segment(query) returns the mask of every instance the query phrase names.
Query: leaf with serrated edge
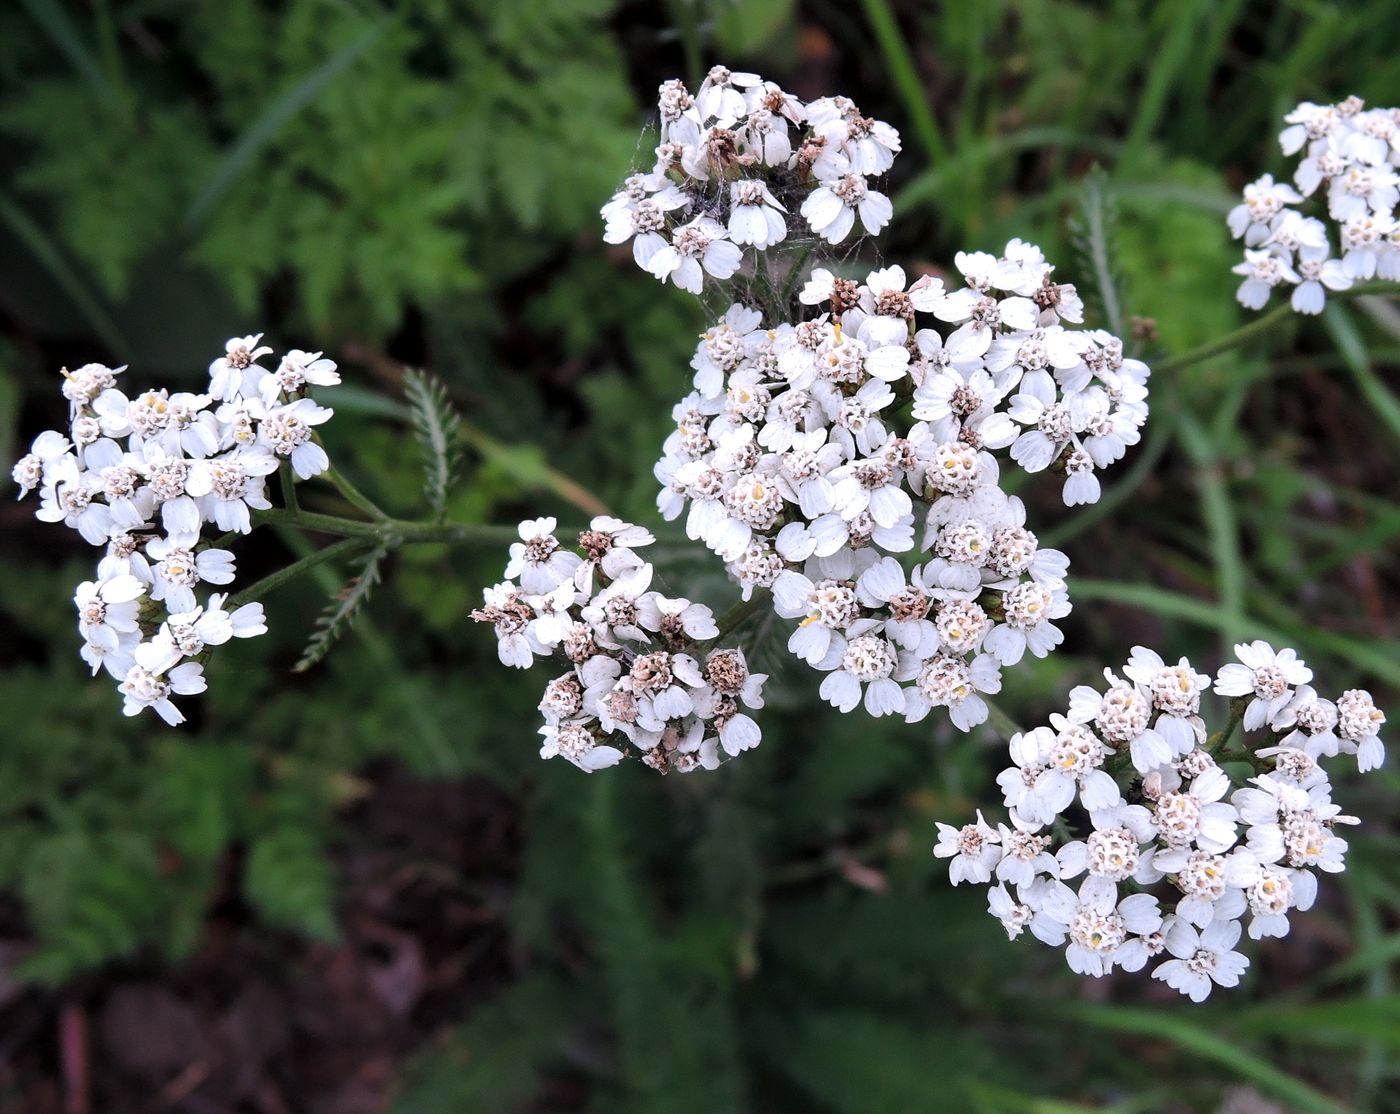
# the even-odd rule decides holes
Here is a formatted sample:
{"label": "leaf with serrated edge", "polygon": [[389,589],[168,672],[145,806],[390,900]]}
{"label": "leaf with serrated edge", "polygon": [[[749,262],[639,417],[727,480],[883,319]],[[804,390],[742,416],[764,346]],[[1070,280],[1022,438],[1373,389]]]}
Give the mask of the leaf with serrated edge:
{"label": "leaf with serrated edge", "polygon": [[315,630],[301,658],[294,667],[295,672],[306,671],[323,659],[333,644],[350,628],[361,609],[367,604],[373,589],[379,583],[381,563],[389,549],[381,546],[368,555],[359,573],[345,585],[318,619]]}
{"label": "leaf with serrated edge", "polygon": [[440,519],[445,513],[447,497],[456,480],[461,457],[460,418],[448,399],[446,390],[441,381],[421,371],[408,370],[404,377],[404,387],[416,436],[422,450],[425,473],[424,494],[434,514]]}

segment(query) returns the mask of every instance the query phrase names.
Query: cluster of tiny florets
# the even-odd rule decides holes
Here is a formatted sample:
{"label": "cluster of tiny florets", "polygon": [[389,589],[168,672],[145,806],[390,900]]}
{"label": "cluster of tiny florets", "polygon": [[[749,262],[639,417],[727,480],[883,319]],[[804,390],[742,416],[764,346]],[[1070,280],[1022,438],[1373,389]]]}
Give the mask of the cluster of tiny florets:
{"label": "cluster of tiny florets", "polygon": [[[686,532],[722,556],[746,596],[771,587],[778,614],[802,621],[788,643],[792,652],[829,675],[821,691],[835,706],[918,719],[942,705],[963,730],[987,717],[981,694],[999,691],[1001,670],[1029,652],[1044,657],[1062,638],[1054,622],[1069,612],[1063,553],[1040,547],[1020,501],[1001,490],[997,450],[1031,473],[1056,465],[1065,473],[1065,502],[1093,502],[1100,493],[1094,470],[1122,457],[1147,416],[1146,365],[1124,357],[1121,342],[1106,333],[1065,328],[1082,319],[1082,304],[1071,286],[1055,284],[1039,248],[1014,240],[1003,255],[958,254],[965,287],[951,291],[930,275],[909,283],[898,266],[874,272],[861,284],[818,269],[799,297],[821,315],[765,328],[759,313],[737,304],[701,338],[694,358],[694,390],[672,411],[676,426],[656,467],[663,518],[685,516]],[[919,549],[931,557],[908,572],[894,556]],[[947,324],[942,331],[918,320],[921,313]]]}
{"label": "cluster of tiny florets", "polygon": [[[1263,308],[1276,286],[1292,286],[1291,305],[1298,313],[1320,314],[1328,291],[1347,290],[1357,280],[1400,278],[1400,226],[1394,213],[1400,197],[1400,108],[1366,109],[1361,98],[1351,97],[1336,104],[1302,103],[1284,118],[1288,125],[1278,137],[1285,156],[1301,155],[1290,185],[1267,174],[1245,187],[1242,203],[1230,211],[1228,221],[1233,236],[1244,239],[1244,260],[1233,271],[1245,278],[1237,292],[1238,301],[1252,309]],[[1324,213],[1321,202],[1308,207],[1308,199],[1325,196],[1325,220],[1309,212]]]}
{"label": "cluster of tiny florets", "polygon": [[319,354],[290,350],[275,367],[259,363],[273,351],[260,344],[261,334],[229,339],[224,354],[210,364],[208,390],[198,394],[155,389],[129,395],[117,385],[123,369],[91,364],[64,373],[62,392],[70,405],[69,430],[42,432],[11,472],[22,496],[39,492],[38,519],[74,527],[89,544],[105,548],[94,579],[79,584],[75,595],[82,656],[95,674],[104,669],[117,680],[127,716],[151,706],[170,725],[184,720],[169,697],[204,691],[203,661],[209,648],[235,637],[251,637],[266,632],[260,603],[225,611],[226,591],[199,599],[201,585],[229,586],[235,578],[234,555],[205,538],[206,533],[249,533],[252,510],[267,509],[266,478],[284,464],[303,480],[324,471],[329,463],[313,432],[333,414],[306,396],[308,386],[339,383],[335,363]]}
{"label": "cluster of tiny florets", "polygon": [[601,515],[568,548],[555,535],[555,518],[522,521],[505,572],[506,580],[485,590],[483,606],[472,613],[473,620],[493,624],[502,663],[528,669],[539,658],[556,659],[565,670],[547,684],[539,708],[544,718],[542,758],[561,756],[585,771],[596,771],[633,756],[660,772],[708,769],[760,743],[760,729],[744,709],[762,708],[765,674],[751,672],[741,649],[714,646],[721,633],[708,606],[665,595],[653,588],[654,569],[635,552],[655,541],[647,529]]}
{"label": "cluster of tiny florets", "polygon": [[889,198],[871,187],[871,179],[888,171],[901,147],[899,133],[888,124],[867,117],[846,97],[823,97],[807,103],[757,75],[714,66],[694,95],[678,79],[665,82],[659,89],[660,143],[652,170],[632,175],[602,210],[609,244],[631,243],[637,264],[657,277],[698,295],[706,279],[727,280],[742,266],[746,247],[760,253],[788,238],[794,208],[809,232],[833,244],[846,240],[858,222],[868,234],[877,234],[893,214]]}
{"label": "cluster of tiny florets", "polygon": [[950,879],[990,885],[989,909],[1014,940],[1027,928],[1043,943],[1064,948],[1071,969],[1098,978],[1117,968],[1136,972],[1155,962],[1153,976],[1198,1002],[1216,986],[1234,987],[1250,961],[1235,948],[1246,925],[1251,939],[1287,935],[1291,909],[1308,910],[1317,895],[1317,872],[1342,872],[1348,845],[1335,829],[1358,821],[1335,805],[1324,759],[1352,753],[1363,771],[1379,767],[1385,756],[1378,732],[1386,719],[1364,690],[1348,690],[1335,703],[1320,697],[1308,684],[1313,675],[1293,651],[1259,641],[1235,646],[1238,662],[1225,665],[1214,678],[1214,692],[1231,698],[1246,734],[1268,728],[1271,745],[1230,747],[1230,729],[1208,737],[1199,702],[1212,681],[1184,659],[1171,666],[1153,651],[1137,646],[1120,676],[1106,669],[1107,689],[1074,688],[1066,715],[1051,715],[1049,725],[1010,738],[1011,765],[998,778],[1010,822],[992,827],[981,816],[961,829],[941,823],[936,855],[950,859]]}

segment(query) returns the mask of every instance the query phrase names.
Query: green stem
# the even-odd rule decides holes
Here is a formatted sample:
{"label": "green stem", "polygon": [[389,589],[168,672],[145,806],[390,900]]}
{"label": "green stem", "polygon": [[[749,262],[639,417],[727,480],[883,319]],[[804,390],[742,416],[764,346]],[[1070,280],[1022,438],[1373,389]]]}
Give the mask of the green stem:
{"label": "green stem", "polygon": [[378,538],[383,530],[382,525],[299,509],[294,510],[273,508],[253,512],[254,525],[270,523],[292,526],[323,533],[346,537]]}
{"label": "green stem", "polygon": [[383,521],[388,520],[390,516],[356,487],[337,469],[332,465],[323,473],[323,477],[333,485],[348,502],[372,518]]}
{"label": "green stem", "polygon": [[1226,648],[1243,634],[1247,569],[1240,549],[1238,524],[1220,461],[1216,455],[1210,438],[1192,413],[1184,411],[1178,416],[1177,427],[1180,442],[1193,462],[1202,515],[1210,541],[1217,592],[1224,620],[1221,633]]}
{"label": "green stem", "polygon": [[738,628],[753,615],[763,610],[768,602],[770,594],[767,589],[760,589],[755,591],[749,600],[736,603],[722,614],[716,621],[719,633],[708,642],[717,643]]}
{"label": "green stem", "polygon": [[258,599],[307,572],[321,565],[372,546],[372,540],[364,537],[350,537],[314,552],[275,572],[255,582],[234,596],[226,603],[226,609],[230,611]]}
{"label": "green stem", "polygon": [[785,310],[791,306],[792,300],[797,291],[802,279],[804,269],[815,248],[815,244],[807,244],[793,259],[781,293],[781,303]]}
{"label": "green stem", "polygon": [[[379,522],[367,522],[298,509],[294,511],[274,508],[255,512],[254,521],[259,524],[268,523],[290,526],[337,536],[387,541],[430,543],[500,545],[520,540],[517,529],[510,526],[472,523],[428,523],[399,520],[386,517]],[[567,535],[568,530],[558,531]]]}
{"label": "green stem", "polygon": [[[1282,320],[1292,317],[1296,313],[1287,301],[1231,333],[1173,357],[1153,364],[1153,370],[1158,373],[1176,371],[1236,348],[1257,336],[1266,333]],[[1330,293],[1330,299],[1337,300],[1375,294],[1400,294],[1400,284],[1392,282],[1372,282],[1353,286],[1348,290]]]}
{"label": "green stem", "polygon": [[994,702],[984,695],[983,699],[989,710],[988,725],[1005,739],[1009,740],[1011,736],[1024,733],[1024,729],[1018,725],[1015,721]]}
{"label": "green stem", "polygon": [[279,470],[280,484],[284,507],[295,514],[299,511],[299,504],[295,489],[296,478],[290,461],[284,461]]}
{"label": "green stem", "polygon": [[1229,718],[1225,727],[1208,738],[1206,745],[1207,752],[1214,758],[1220,757],[1243,718],[1249,697],[1235,697],[1230,700],[1229,711]]}

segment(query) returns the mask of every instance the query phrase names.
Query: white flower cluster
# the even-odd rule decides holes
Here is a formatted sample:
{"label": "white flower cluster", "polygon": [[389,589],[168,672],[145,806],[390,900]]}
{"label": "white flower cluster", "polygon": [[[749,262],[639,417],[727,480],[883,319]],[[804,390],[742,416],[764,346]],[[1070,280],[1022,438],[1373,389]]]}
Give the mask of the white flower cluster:
{"label": "white flower cluster", "polygon": [[[1065,503],[1093,502],[1100,493],[1095,470],[1122,457],[1147,417],[1147,366],[1123,355],[1121,341],[1105,333],[1065,328],[1083,317],[1074,287],[1056,284],[1038,247],[1013,240],[1002,257],[960,252],[956,261],[967,285],[952,292],[928,275],[909,284],[898,266],[871,273],[863,285],[817,269],[800,298],[824,311],[811,320],[765,328],[758,312],[736,305],[702,337],[693,360],[694,390],[672,411],[676,424],[654,473],[663,486],[657,506],[668,521],[686,512],[686,532],[722,556],[746,595],[771,586],[779,615],[802,620],[788,647],[828,676],[822,694],[846,712],[862,702],[872,715],[901,713],[913,721],[942,705],[964,731],[987,717],[981,694],[999,690],[1001,666],[1049,653],[1063,637],[1053,621],[1068,613],[1065,554],[1041,547],[1025,523],[1025,507],[999,487],[998,449],[1030,473],[1055,466],[1065,474]],[[895,557],[917,547],[933,556],[907,573]],[[942,332],[918,319],[920,313],[947,324]]]}
{"label": "white flower cluster", "polygon": [[[1027,928],[1046,945],[1066,947],[1066,960],[1075,972],[1099,978],[1116,968],[1135,972],[1162,956],[1152,975],[1199,1003],[1217,986],[1235,986],[1249,961],[1235,949],[1245,922],[1251,939],[1286,935],[1290,909],[1308,910],[1317,893],[1316,871],[1341,872],[1348,844],[1334,829],[1359,822],[1335,805],[1323,759],[1354,753],[1362,771],[1381,765],[1385,754],[1378,734],[1385,717],[1364,690],[1348,690],[1335,702],[1321,698],[1308,684],[1313,676],[1293,651],[1258,641],[1235,646],[1239,662],[1225,665],[1215,679],[1214,692],[1230,697],[1247,733],[1266,728],[1276,737],[1269,746],[1228,749],[1230,729],[1208,739],[1199,703],[1212,682],[1184,658],[1171,666],[1153,651],[1136,646],[1120,677],[1106,669],[1107,691],[1082,686],[1071,691],[1068,714],[1051,716],[1050,725],[1011,737],[1011,765],[998,778],[1011,821],[992,827],[981,817],[960,829],[941,823],[935,855],[950,859],[950,879],[990,885],[989,908],[1013,940]],[[1242,764],[1255,775],[1239,781],[1227,771]],[[1082,838],[1070,838],[1069,822],[1082,818]]]}
{"label": "white flower cluster", "polygon": [[577,551],[564,548],[555,534],[555,518],[522,521],[502,582],[484,591],[484,606],[472,613],[472,619],[493,624],[502,663],[528,669],[537,657],[562,657],[570,668],[547,684],[539,708],[544,717],[542,758],[561,756],[587,772],[615,765],[632,751],[657,771],[708,769],[760,743],[760,727],[743,709],[762,708],[765,674],[751,672],[741,649],[706,646],[721,635],[710,608],[682,598],[669,598],[651,587],[655,570],[634,551],[655,541],[644,528],[604,515],[577,536]]}
{"label": "white flower cluster", "polygon": [[290,350],[273,371],[258,363],[273,350],[260,344],[261,334],[228,340],[224,354],[210,364],[208,391],[198,394],[157,389],[129,396],[116,385],[123,369],[91,364],[64,373],[63,393],[70,403],[69,432],[44,431],[12,471],[21,496],[39,490],[39,520],[63,523],[77,530],[88,543],[105,548],[93,580],[79,584],[75,597],[83,658],[95,673],[104,668],[117,680],[127,716],[149,707],[172,726],[184,719],[169,697],[205,691],[202,662],[208,649],[236,637],[251,637],[266,632],[260,603],[225,611],[227,593],[213,593],[202,604],[196,593],[201,584],[227,586],[235,579],[233,554],[205,539],[204,531],[247,533],[251,528],[250,509],[266,509],[265,478],[285,462],[303,480],[328,468],[325,452],[313,439],[313,429],[333,414],[305,396],[307,386],[340,382],[335,363],[319,354]]}
{"label": "white flower cluster", "polygon": [[846,240],[858,220],[868,234],[877,234],[893,215],[889,198],[870,187],[871,178],[888,172],[901,145],[896,129],[867,117],[846,97],[825,97],[806,103],[759,76],[715,66],[693,96],[680,80],[669,80],[659,88],[660,144],[652,171],[631,176],[602,210],[608,244],[632,243],[636,264],[661,279],[698,294],[706,277],[727,280],[741,267],[746,245],[762,252],[786,239],[794,207],[811,233],[833,244]]}
{"label": "white flower cluster", "polygon": [[[1400,226],[1394,213],[1400,197],[1400,108],[1365,109],[1362,99],[1352,96],[1336,104],[1302,103],[1284,118],[1288,125],[1279,136],[1285,155],[1302,155],[1290,185],[1267,174],[1245,187],[1242,203],[1230,211],[1227,221],[1234,238],[1244,238],[1244,261],[1232,269],[1245,278],[1237,292],[1238,301],[1251,309],[1263,308],[1275,286],[1292,285],[1291,306],[1299,313],[1318,314],[1324,306],[1327,290],[1342,291],[1359,280],[1400,278]],[[1326,194],[1326,213],[1336,228],[1296,207],[1308,198]],[[1334,253],[1333,231],[1340,257]]]}

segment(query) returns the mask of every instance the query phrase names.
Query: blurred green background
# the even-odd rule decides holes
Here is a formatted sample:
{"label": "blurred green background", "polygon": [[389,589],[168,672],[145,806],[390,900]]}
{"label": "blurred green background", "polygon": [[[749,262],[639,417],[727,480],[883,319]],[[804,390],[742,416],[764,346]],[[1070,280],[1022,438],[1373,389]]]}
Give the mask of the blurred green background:
{"label": "blurred green background", "polygon": [[[593,777],[535,755],[539,673],[507,672],[466,614],[503,567],[504,552],[424,546],[398,552],[361,624],[313,673],[290,672],[319,611],[349,571],[325,569],[268,600],[272,635],[222,651],[184,729],[122,719],[111,684],[84,676],[69,597],[94,563],[91,549],[11,502],[0,514],[0,1111],[28,1114],[600,1112],[1316,1112],[1400,1110],[1400,877],[1396,763],[1368,779],[1341,778],[1338,798],[1363,819],[1348,870],[1284,938],[1257,945],[1245,985],[1195,1008],[1146,978],[1075,979],[1054,950],[1005,940],[979,889],[952,889],[930,853],[934,824],[996,805],[1002,741],[834,713],[774,637],[757,655],[774,673],[762,748],[714,775],[664,778],[632,767]],[[903,133],[883,259],[936,269],[961,248],[997,250],[1012,235],[1035,240],[1075,280],[1066,228],[1093,164],[1107,169],[1125,308],[1150,352],[1182,351],[1241,324],[1224,215],[1244,181],[1281,166],[1280,117],[1301,99],[1391,98],[1400,87],[1395,0],[990,0],[942,4],[773,0],[405,0],[10,0],[0,17],[0,456],[13,461],[35,433],[65,420],[56,370],[92,360],[131,364],[129,382],[194,390],[227,336],[265,330],[273,346],[327,350],[346,377],[326,439],[342,470],[397,514],[421,514],[419,460],[405,429],[399,384],[405,364],[440,375],[467,421],[468,477],[451,504],[454,519],[502,523],[544,512],[576,524],[598,505],[655,526],[652,469],[704,315],[601,243],[597,208],[652,145],[642,134],[658,82],[723,62],[760,71],[806,97],[842,92]],[[1073,611],[1061,653],[1010,672],[1002,706],[1032,724],[1139,641],[1213,670],[1230,639],[1261,636],[1296,646],[1330,693],[1361,683],[1392,704],[1400,687],[1397,315],[1360,302],[1287,326],[1259,346],[1154,382],[1149,430],[1092,509],[1065,510],[1053,482],[1025,485],[1033,527],[1071,555]],[[667,527],[658,563],[670,582],[720,608],[733,599],[715,560]],[[321,542],[262,530],[237,548],[250,578]],[[307,488],[306,506],[346,509]]]}

